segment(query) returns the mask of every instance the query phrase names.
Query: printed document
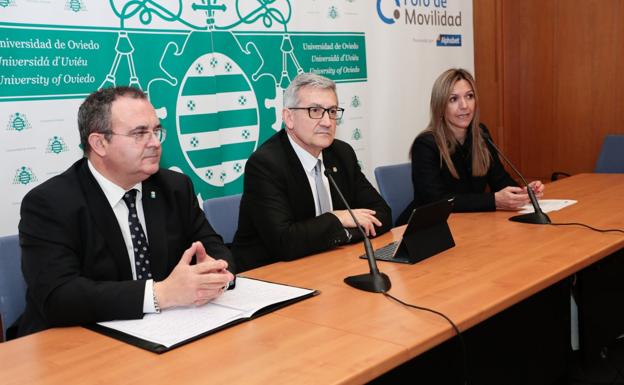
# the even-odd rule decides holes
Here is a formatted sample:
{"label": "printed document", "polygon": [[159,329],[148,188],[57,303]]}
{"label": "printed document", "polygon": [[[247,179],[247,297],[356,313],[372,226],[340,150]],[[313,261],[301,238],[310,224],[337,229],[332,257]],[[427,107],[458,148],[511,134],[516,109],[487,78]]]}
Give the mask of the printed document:
{"label": "printed document", "polygon": [[235,289],[226,292],[218,298],[208,304],[198,307],[181,307],[164,310],[160,313],[146,314],[143,319],[100,322],[99,325],[122,332],[129,335],[161,345],[167,348],[240,319],[250,318],[257,312],[269,306],[313,294],[314,290],[295,287],[242,277],[238,276]]}

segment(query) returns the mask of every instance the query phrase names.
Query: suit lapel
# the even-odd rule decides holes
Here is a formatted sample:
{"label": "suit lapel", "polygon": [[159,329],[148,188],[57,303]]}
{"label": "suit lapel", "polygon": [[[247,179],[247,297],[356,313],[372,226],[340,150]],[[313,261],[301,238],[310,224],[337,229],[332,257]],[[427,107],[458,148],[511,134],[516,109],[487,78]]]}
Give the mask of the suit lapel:
{"label": "suit lapel", "polygon": [[157,280],[161,280],[166,278],[168,255],[166,227],[166,206],[164,200],[164,195],[157,184],[153,182],[155,177],[151,177],[143,182],[142,191],[143,189],[142,201],[146,224],[150,251],[150,260],[153,277]]}
{"label": "suit lapel", "polygon": [[79,169],[79,182],[82,187],[89,211],[91,212],[94,224],[108,246],[113,257],[116,261],[116,266],[118,266],[118,273],[122,280],[132,280],[132,272],[126,247],[119,224],[109,203],[99,185],[90,171],[85,158]]}
{"label": "suit lapel", "polygon": [[[289,165],[289,173],[294,180],[295,194],[290,194],[291,204],[296,211],[299,212],[298,218],[307,218],[314,217],[316,214],[315,204],[309,181],[301,163],[290,143],[284,128],[281,133],[280,139],[287,158],[287,165]],[[306,204],[301,205],[301,202],[306,202]]]}

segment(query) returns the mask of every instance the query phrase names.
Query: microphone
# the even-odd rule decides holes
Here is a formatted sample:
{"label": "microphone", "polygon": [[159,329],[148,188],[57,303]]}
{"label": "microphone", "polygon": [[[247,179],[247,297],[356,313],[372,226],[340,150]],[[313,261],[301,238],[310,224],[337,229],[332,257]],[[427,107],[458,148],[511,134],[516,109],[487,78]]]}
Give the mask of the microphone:
{"label": "microphone", "polygon": [[370,292],[381,293],[386,292],[390,289],[391,285],[390,279],[386,274],[379,272],[370,240],[363,229],[335,181],[330,171],[326,168],[324,173],[337,192],[363,237],[364,241],[365,252],[367,257],[370,273],[346,277],[344,280],[345,283],[357,289]]}
{"label": "microphone", "polygon": [[489,134],[485,129],[482,129],[482,133],[484,138],[494,149],[497,153],[515,173],[519,177],[526,188],[528,194],[532,205],[534,209],[534,213],[523,214],[514,216],[508,219],[511,221],[534,224],[550,224],[551,222],[550,218],[543,212],[533,191],[521,173],[516,169],[512,163],[500,150],[494,143]]}

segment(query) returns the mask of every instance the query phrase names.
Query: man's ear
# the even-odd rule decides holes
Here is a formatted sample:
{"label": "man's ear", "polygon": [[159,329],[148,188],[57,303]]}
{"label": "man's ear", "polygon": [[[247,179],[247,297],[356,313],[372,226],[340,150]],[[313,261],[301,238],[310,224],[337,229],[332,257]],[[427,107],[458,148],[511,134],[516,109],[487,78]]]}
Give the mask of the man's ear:
{"label": "man's ear", "polygon": [[108,146],[108,141],[105,139],[103,134],[95,133],[91,133],[88,138],[88,142],[92,151],[102,157],[106,154],[107,144]]}
{"label": "man's ear", "polygon": [[292,130],[294,126],[294,120],[293,111],[285,107],[282,111],[282,118],[284,125],[287,129]]}

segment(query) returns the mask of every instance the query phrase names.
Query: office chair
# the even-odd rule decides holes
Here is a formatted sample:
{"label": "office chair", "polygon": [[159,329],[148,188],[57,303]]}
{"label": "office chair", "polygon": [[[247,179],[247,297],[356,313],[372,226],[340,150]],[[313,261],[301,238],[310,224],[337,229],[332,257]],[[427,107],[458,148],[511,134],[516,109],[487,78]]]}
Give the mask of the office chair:
{"label": "office chair", "polygon": [[381,194],[392,210],[392,219],[393,225],[396,224],[397,219],[414,199],[414,194],[411,176],[411,162],[399,164],[378,167],[373,171]]}
{"label": "office chair", "polygon": [[224,241],[228,245],[232,243],[237,228],[240,204],[242,194],[236,194],[231,196],[219,197],[205,200],[203,204],[203,208],[207,219],[218,234],[222,236]]}
{"label": "office chair", "polygon": [[594,170],[595,173],[624,173],[624,135],[607,135],[604,140]]}
{"label": "office chair", "polygon": [[[604,140],[595,165],[593,173],[624,173],[624,135],[607,135]],[[555,181],[561,178],[571,176],[567,173],[558,171],[552,174],[551,181]]]}
{"label": "office chair", "polygon": [[0,319],[2,327],[2,333],[0,336],[0,341],[6,340],[6,331],[17,319],[23,312],[25,307],[26,285],[21,269],[21,252],[17,234],[8,236],[0,237]]}

